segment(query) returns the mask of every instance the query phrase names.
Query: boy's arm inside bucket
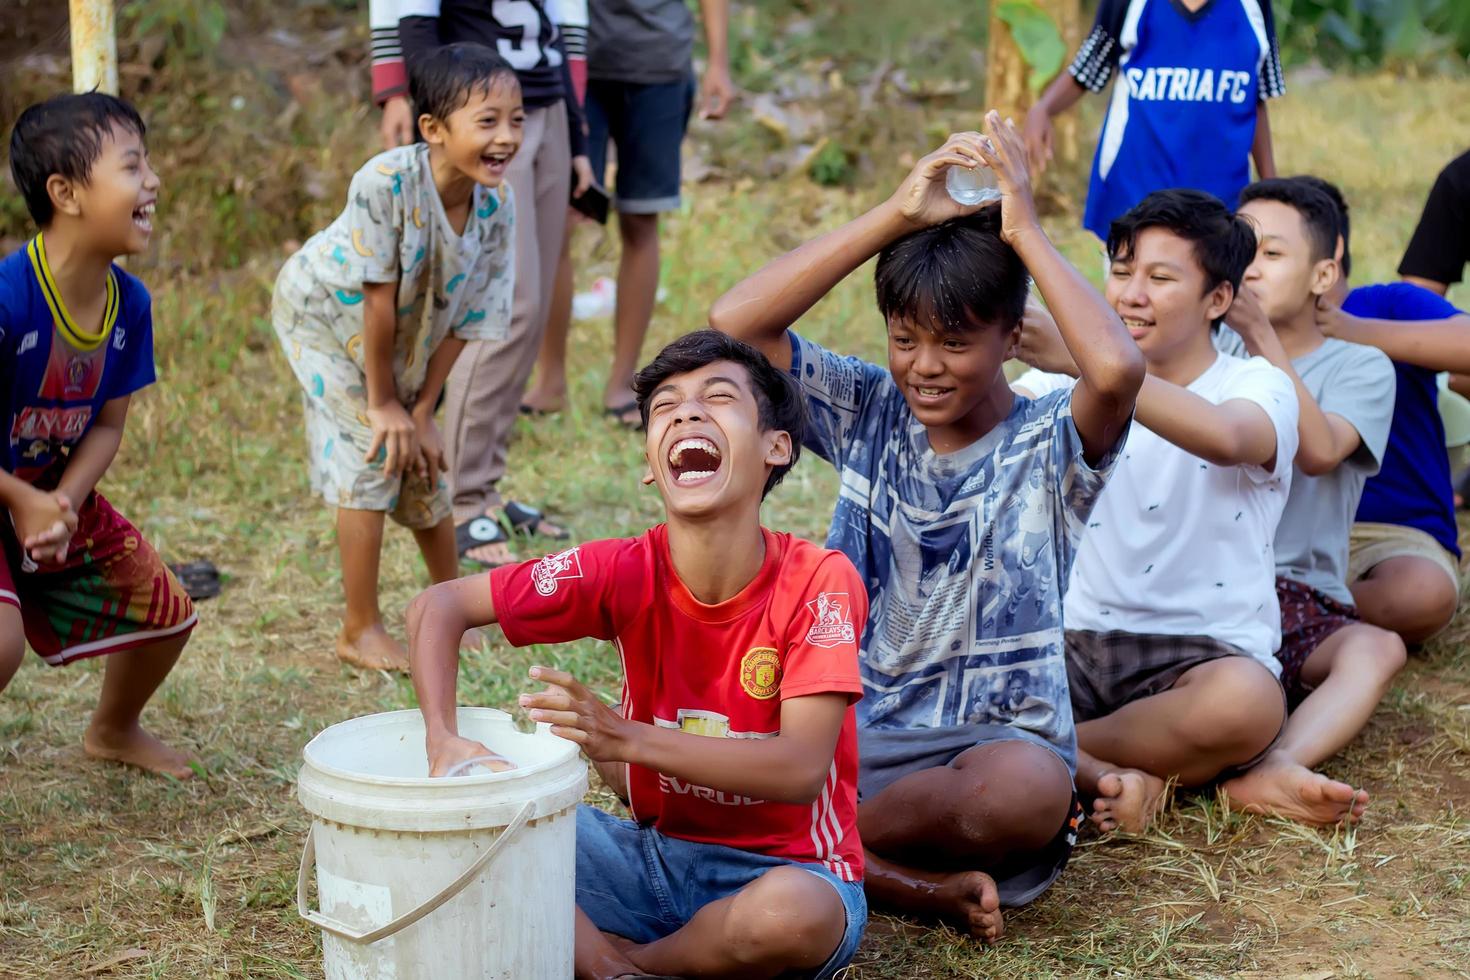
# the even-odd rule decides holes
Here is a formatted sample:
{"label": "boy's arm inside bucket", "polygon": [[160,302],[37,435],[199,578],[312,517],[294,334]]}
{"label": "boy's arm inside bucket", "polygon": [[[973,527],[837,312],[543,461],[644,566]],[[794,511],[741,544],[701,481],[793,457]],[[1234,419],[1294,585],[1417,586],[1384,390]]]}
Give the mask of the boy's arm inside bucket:
{"label": "boy's arm inside bucket", "polygon": [[447,775],[456,765],[478,758],[493,772],[508,769],[514,766],[477,741],[461,737],[457,732],[456,693],[460,640],[466,629],[497,623],[488,575],[480,574],[431,586],[410,603],[407,615],[412,679],[425,722],[427,751],[431,776]]}

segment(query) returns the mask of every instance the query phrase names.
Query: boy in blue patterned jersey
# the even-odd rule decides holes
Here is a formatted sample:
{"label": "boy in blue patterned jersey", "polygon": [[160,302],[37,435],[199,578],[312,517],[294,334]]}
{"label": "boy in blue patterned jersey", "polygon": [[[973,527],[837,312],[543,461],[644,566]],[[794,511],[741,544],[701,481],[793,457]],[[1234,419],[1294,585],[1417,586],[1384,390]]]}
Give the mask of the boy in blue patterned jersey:
{"label": "boy in blue patterned jersey", "polygon": [[1067,71],[1058,76],[1027,115],[1025,135],[1034,168],[1042,167],[1052,153],[1052,117],[1074,105],[1086,92],[1100,93],[1116,75],[1109,108],[1097,143],[1083,225],[1106,242],[1112,222],[1157,189],[1190,188],[1206,191],[1233,207],[1239,193],[1250,180],[1249,159],[1253,158],[1260,178],[1276,176],[1266,100],[1285,94],[1283,77],[1270,0],[1101,0],[1093,28]]}
{"label": "boy in blue patterned jersey", "polygon": [[25,639],[50,666],[107,655],[101,697],[83,739],[87,754],[182,778],[191,774],[191,758],[140,727],[141,712],[179,657],[197,620],[189,597],[144,537],[95,490],[120,446],[132,395],[155,381],[150,296],[142,283],[113,262],[120,255],[142,253],[148,246],[160,183],[147,158],[144,121],[130,104],[96,92],[56,97],[27,109],[16,123],[10,142],[11,173],[40,232],[26,247],[0,262],[0,599],[0,691],[6,686],[21,663]]}
{"label": "boy in blue patterned jersey", "polygon": [[[760,348],[802,382],[813,421],[805,444],[840,470],[842,485],[827,543],[850,556],[867,583],[870,605],[861,661],[859,824],[866,851],[869,902],[898,912],[945,919],[976,938],[991,942],[1002,933],[1001,906],[1023,905],[1047,889],[1066,863],[1081,815],[1073,788],[1076,746],[1063,651],[1062,592],[1085,520],[1115,463],[1145,371],[1141,355],[1111,307],[1049,243],[1035,216],[1023,143],[1013,125],[992,112],[986,119],[992,143],[975,133],[959,134],[921,161],[890,200],[850,223],[773,262],[715,302],[710,324]],[[788,328],[836,284],[877,252],[877,303],[887,323],[889,369],[826,351]],[[1085,379],[1072,392],[1035,400],[1013,396],[1001,368],[1016,346],[1026,302],[1028,269],[1053,310]],[[948,166],[992,167],[1004,196],[998,209],[958,206],[944,189]]]}

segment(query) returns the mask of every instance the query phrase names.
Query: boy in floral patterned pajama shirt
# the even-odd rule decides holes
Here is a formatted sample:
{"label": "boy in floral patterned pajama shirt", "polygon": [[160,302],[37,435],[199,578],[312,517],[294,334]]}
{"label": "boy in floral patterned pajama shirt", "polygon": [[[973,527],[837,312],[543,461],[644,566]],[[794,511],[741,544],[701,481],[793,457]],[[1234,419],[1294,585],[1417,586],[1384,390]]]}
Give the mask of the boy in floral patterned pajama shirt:
{"label": "boy in floral patterned pajama shirt", "polygon": [[413,96],[425,142],[384,152],[366,163],[352,179],[346,210],[287,261],[277,280],[272,307],[273,326],[304,393],[312,488],[336,509],[347,607],[337,655],[345,661],[374,669],[407,669],[407,651],[385,631],[377,601],[378,568],[385,514],[413,531],[434,582],[456,577],[457,560],[441,437],[432,418],[448,372],[467,341],[502,338],[511,315],[514,203],[503,181],[506,166],[520,146],[524,112],[517,78],[506,62],[484,45],[455,44],[438,49],[415,64]]}

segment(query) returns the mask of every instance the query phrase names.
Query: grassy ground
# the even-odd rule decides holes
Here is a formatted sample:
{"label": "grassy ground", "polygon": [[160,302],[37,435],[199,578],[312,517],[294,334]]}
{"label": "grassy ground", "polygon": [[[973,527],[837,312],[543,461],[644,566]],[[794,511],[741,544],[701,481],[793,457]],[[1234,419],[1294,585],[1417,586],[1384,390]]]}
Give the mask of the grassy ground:
{"label": "grassy ground", "polygon": [[[318,730],[343,718],[414,705],[406,680],[341,668],[331,654],[340,585],[329,511],[307,493],[296,391],[266,321],[269,288],[286,240],[308,233],[336,209],[351,171],[370,149],[372,121],[352,106],[360,93],[359,38],[327,4],[302,5],[305,42],[243,34],[229,61],[198,74],[124,40],[124,61],[159,66],[123,74],[153,124],[152,148],[165,180],[156,253],[135,264],[154,290],[160,384],[136,402],[125,447],[103,488],[169,558],[211,557],[228,573],[223,597],[204,605],[193,642],[147,716],[155,730],[199,753],[204,776],[181,784],[88,761],[79,740],[98,688],[98,663],[51,671],[32,658],[0,701],[0,976],[320,976],[319,941],[297,918],[291,898],[305,819],[292,790],[303,744]],[[1355,833],[1323,833],[1225,813],[1209,795],[1184,798],[1144,839],[1085,838],[1060,883],[1035,906],[1011,916],[1006,942],[985,951],[944,930],[920,930],[878,917],[851,974],[859,978],[1018,976],[1470,976],[1470,614],[1408,667],[1369,729],[1329,770],[1373,792],[1368,822]],[[793,150],[772,127],[746,118],[696,132],[690,152],[723,178],[689,188],[687,207],[666,224],[665,298],[656,315],[650,348],[700,324],[711,299],[763,260],[873,203],[902,175],[901,154],[974,119],[975,93],[949,101],[899,99],[884,85],[866,110],[855,88],[889,56],[875,40],[864,58],[826,63],[811,36],[828,37],[823,22],[773,41],[747,10],[736,18],[746,49],[743,77],[772,92],[808,79],[805,109],[834,116],[853,188],[823,189],[781,169]],[[1339,179],[1355,209],[1355,268],[1360,282],[1389,278],[1437,166],[1470,142],[1469,81],[1301,77],[1273,112],[1281,168]],[[660,518],[657,496],[637,484],[641,444],[599,418],[599,387],[609,348],[606,323],[578,324],[569,411],[521,427],[509,489],[571,523],[582,538],[636,533]],[[616,681],[613,651],[599,643],[521,652],[499,643],[466,661],[460,689],[464,703],[508,706],[532,660],[557,662],[611,691]],[[857,275],[820,306],[803,327],[818,340],[875,357],[882,351],[867,276]],[[831,472],[809,459],[771,499],[766,522],[821,539],[836,486]],[[387,546],[383,603],[395,621],[424,578],[407,534],[397,533]],[[1098,270],[1096,253],[1065,204],[1080,197],[1082,163],[1059,174],[1052,230],[1083,269]],[[0,122],[27,96],[65,84],[56,65],[31,60],[17,86],[0,85]],[[577,244],[584,283],[611,270],[616,247],[588,231]],[[916,48],[967,26],[960,5],[938,0]],[[0,194],[0,237],[25,235],[15,200]],[[963,65],[934,63],[933,78],[964,77]],[[829,91],[832,69],[847,75],[842,92]],[[1083,132],[1095,132],[1096,99]]]}

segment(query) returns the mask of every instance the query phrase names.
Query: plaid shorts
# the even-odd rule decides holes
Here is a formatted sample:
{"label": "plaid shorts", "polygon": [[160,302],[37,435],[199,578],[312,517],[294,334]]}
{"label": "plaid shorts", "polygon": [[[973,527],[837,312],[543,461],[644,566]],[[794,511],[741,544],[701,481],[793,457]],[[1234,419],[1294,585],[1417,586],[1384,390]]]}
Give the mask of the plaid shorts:
{"label": "plaid shorts", "polygon": [[92,493],[78,510],[79,523],[65,561],[59,566],[36,567],[23,554],[8,520],[0,521],[0,602],[20,608],[26,640],[47,663],[54,666],[144,645],[189,632],[197,621],[190,597],[141,533],[116,511],[100,493]]}
{"label": "plaid shorts", "polygon": [[1355,607],[1340,602],[1308,585],[1278,576],[1276,586],[1282,621],[1282,643],[1276,655],[1282,666],[1281,680],[1293,708],[1311,692],[1301,681],[1302,668],[1310,655],[1320,644],[1337,631],[1361,621]]}
{"label": "plaid shorts", "polygon": [[1132,702],[1170,689],[1185,672],[1203,663],[1232,656],[1251,657],[1246,652],[1230,644],[1202,635],[1141,634],[1123,631],[1066,630],[1067,670],[1075,721],[1079,723],[1105,716]]}

